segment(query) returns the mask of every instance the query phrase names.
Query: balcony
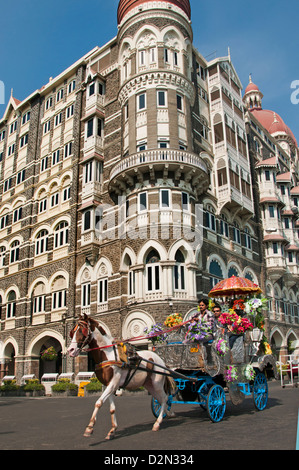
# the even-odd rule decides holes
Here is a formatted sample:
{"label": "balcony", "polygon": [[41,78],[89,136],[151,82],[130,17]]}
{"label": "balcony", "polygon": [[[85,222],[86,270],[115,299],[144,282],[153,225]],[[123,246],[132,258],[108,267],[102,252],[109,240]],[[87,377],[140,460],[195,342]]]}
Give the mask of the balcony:
{"label": "balcony", "polygon": [[84,142],[84,156],[86,157],[87,153],[89,155],[90,153],[95,154],[101,155],[103,154],[104,140],[102,137],[98,136],[93,136],[86,138]]}
{"label": "balcony", "polygon": [[286,264],[285,257],[281,255],[274,255],[270,256],[266,256],[266,262],[267,274],[272,282],[276,282],[279,279],[286,274],[287,269]]}
{"label": "balcony", "polygon": [[98,110],[102,113],[104,113],[105,103],[105,96],[103,95],[95,94],[86,98],[86,106],[85,111],[86,115],[88,115],[92,114],[97,110]]}
{"label": "balcony", "polygon": [[115,165],[111,172],[109,188],[110,193],[120,194],[129,187],[134,187],[136,183],[142,183],[146,180],[154,183],[159,178],[167,179],[171,178],[177,181],[183,180],[191,185],[197,196],[201,194],[208,189],[210,182],[209,174],[205,163],[200,156],[186,151],[166,149],[160,149],[158,150],[144,151],[125,158]]}
{"label": "balcony", "polygon": [[218,187],[218,206],[220,211],[224,206],[228,209],[233,211],[238,209],[240,215],[245,215],[249,213],[254,213],[253,201],[245,195],[243,194],[237,189],[228,184]]}

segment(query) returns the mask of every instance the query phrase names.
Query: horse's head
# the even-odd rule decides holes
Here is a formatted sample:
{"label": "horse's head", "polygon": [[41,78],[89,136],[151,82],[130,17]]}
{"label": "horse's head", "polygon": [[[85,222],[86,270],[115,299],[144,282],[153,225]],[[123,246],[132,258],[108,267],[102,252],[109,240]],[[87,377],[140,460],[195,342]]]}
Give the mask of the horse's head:
{"label": "horse's head", "polygon": [[70,336],[72,340],[68,350],[70,357],[77,357],[83,349],[84,347],[89,346],[93,338],[93,334],[96,328],[99,330],[102,335],[107,335],[104,329],[98,325],[96,321],[90,318],[86,314],[80,318],[80,319],[70,333]]}

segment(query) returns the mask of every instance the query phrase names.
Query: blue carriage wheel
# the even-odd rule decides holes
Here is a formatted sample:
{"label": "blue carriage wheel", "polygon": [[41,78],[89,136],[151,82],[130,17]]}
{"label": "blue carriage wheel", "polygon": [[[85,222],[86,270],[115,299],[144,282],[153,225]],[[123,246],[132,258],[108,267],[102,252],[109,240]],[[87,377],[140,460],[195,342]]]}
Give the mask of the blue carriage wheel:
{"label": "blue carriage wheel", "polygon": [[253,396],[254,404],[257,410],[261,411],[265,409],[267,405],[268,399],[268,387],[267,380],[264,374],[260,372],[258,372],[255,378],[253,386]]}
{"label": "blue carriage wheel", "polygon": [[[161,405],[153,396],[151,403],[151,409],[153,414],[157,419],[158,417],[161,409]],[[167,411],[170,411],[172,404],[172,395],[170,395],[167,401]],[[163,416],[163,419],[167,416],[166,411]]]}
{"label": "blue carriage wheel", "polygon": [[226,407],[226,399],[224,389],[219,385],[215,385],[211,387],[211,388],[208,394],[207,401],[207,409],[210,419],[214,422],[220,422],[223,418],[225,413]]}

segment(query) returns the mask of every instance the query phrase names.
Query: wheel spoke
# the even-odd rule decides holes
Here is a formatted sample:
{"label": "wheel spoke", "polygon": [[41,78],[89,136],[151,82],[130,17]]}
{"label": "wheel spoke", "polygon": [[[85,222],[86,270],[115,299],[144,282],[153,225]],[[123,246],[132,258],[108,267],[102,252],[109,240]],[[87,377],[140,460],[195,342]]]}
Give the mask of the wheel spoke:
{"label": "wheel spoke", "polygon": [[266,378],[264,374],[260,373],[258,373],[255,379],[253,387],[253,396],[255,407],[260,411],[264,410],[267,405],[268,399],[268,387]]}
{"label": "wheel spoke", "polygon": [[226,407],[226,401],[225,394],[223,388],[218,385],[214,385],[210,390],[207,400],[207,409],[210,417],[213,422],[217,422],[221,421],[224,415]]}

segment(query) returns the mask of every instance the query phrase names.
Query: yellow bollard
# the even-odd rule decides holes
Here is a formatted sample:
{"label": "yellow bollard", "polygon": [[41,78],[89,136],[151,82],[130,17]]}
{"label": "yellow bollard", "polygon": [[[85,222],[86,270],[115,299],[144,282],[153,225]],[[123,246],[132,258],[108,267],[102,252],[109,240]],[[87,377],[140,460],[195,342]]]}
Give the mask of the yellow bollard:
{"label": "yellow bollard", "polygon": [[86,396],[84,394],[84,387],[90,382],[88,381],[86,382],[80,382],[80,384],[78,390],[78,397],[82,397]]}

